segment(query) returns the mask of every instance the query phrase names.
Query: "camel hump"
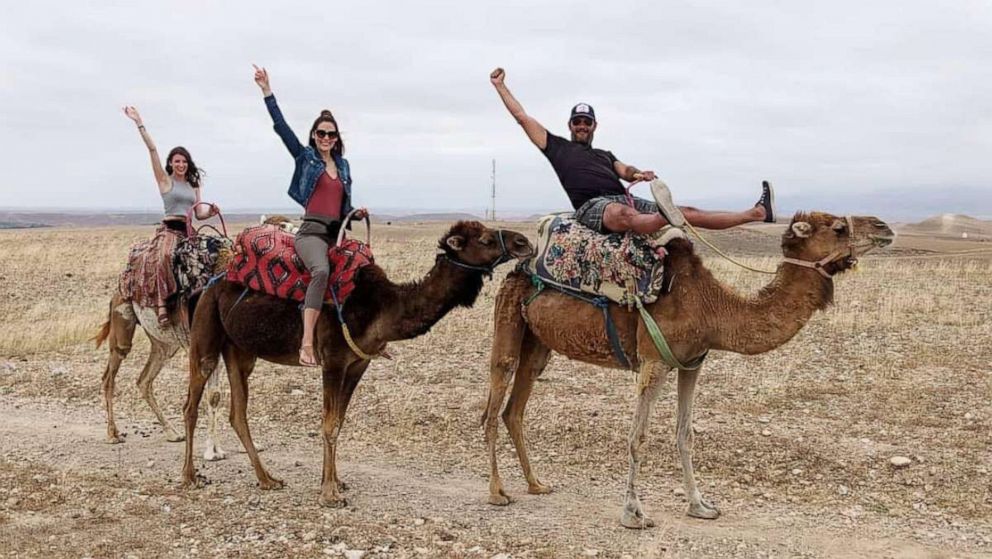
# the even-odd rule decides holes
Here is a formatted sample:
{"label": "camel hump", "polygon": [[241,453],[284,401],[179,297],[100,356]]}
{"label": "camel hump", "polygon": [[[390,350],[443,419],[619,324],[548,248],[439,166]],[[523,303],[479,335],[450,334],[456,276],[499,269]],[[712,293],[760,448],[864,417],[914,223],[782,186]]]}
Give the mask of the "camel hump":
{"label": "camel hump", "polygon": [[646,304],[657,300],[664,284],[664,262],[667,244],[676,239],[685,239],[684,233],[677,228],[667,227],[652,235],[601,234],[582,225],[568,214],[551,214],[539,220],[536,255],[520,265],[522,271],[538,278],[543,282],[562,289],[605,297],[611,301],[631,307],[637,299]]}
{"label": "camel hump", "polygon": [[[236,237],[234,256],[226,272],[226,279],[243,285],[251,289],[284,299],[303,301],[310,278],[310,273],[296,252],[294,237],[278,224],[268,223],[263,225],[246,228]],[[359,269],[374,263],[374,258],[368,245],[354,239],[344,239],[341,244],[328,249],[328,258],[331,269],[325,301],[343,303],[353,291]]]}

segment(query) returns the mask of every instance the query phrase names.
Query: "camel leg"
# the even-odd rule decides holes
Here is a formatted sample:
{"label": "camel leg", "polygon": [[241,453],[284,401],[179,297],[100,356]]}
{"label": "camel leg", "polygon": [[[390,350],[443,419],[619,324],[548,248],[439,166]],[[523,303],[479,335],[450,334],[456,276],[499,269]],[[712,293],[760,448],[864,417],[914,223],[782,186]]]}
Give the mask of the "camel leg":
{"label": "camel leg", "polygon": [[130,352],[137,321],[136,317],[129,303],[124,302],[119,295],[115,295],[111,300],[107,326],[108,338],[109,359],[102,377],[102,390],[107,417],[107,442],[113,444],[125,442],[118,432],[114,416],[113,404],[116,376],[123,361]]}
{"label": "camel leg", "polygon": [[692,371],[680,369],[678,376],[677,445],[683,472],[684,491],[690,503],[687,514],[693,517],[705,519],[716,519],[720,513],[715,506],[703,498],[697,486],[692,460],[692,444],[693,440],[692,423],[692,411],[696,382],[698,378],[699,370]]}
{"label": "camel leg", "polygon": [[217,367],[219,355],[216,351],[208,351],[195,340],[191,340],[189,352],[190,366],[189,384],[187,398],[184,407],[185,435],[185,455],[182,476],[182,486],[187,487],[197,486],[195,469],[193,463],[193,445],[198,413],[199,404],[207,381]]}
{"label": "camel leg", "polygon": [[151,346],[148,359],[137,381],[137,385],[143,397],[153,412],[165,432],[166,440],[170,442],[180,442],[184,440],[184,436],[178,432],[162,413],[154,394],[153,384],[164,365],[179,349],[179,345],[166,343],[156,339],[149,334],[148,336]]}
{"label": "camel leg", "polygon": [[206,387],[207,395],[208,419],[208,432],[205,444],[203,458],[208,461],[218,461],[226,458],[226,452],[221,449],[216,441],[219,417],[218,410],[221,398],[220,386],[220,375],[211,373],[208,378]]}
{"label": "camel leg", "polygon": [[348,405],[356,387],[368,366],[369,362],[357,362],[343,369],[325,356],[325,369],[322,376],[323,390],[322,432],[324,440],[324,457],[319,502],[321,506],[337,508],[347,506],[347,500],[339,493],[347,487],[338,478],[336,466],[336,454],[337,440],[344,422]]}
{"label": "camel leg", "polygon": [[256,448],[252,440],[247,420],[247,408],[249,397],[248,379],[255,365],[256,358],[252,355],[243,353],[232,345],[227,345],[223,353],[231,388],[231,398],[230,421],[234,429],[242,443],[253,467],[261,489],[266,490],[280,489],[284,487],[284,482],[271,476],[262,465]]}
{"label": "camel leg", "polygon": [[491,354],[490,373],[490,384],[487,405],[482,417],[482,421],[491,467],[488,503],[503,507],[512,501],[505,491],[498,470],[496,451],[498,416],[503,404],[508,386],[519,365],[522,341],[527,330],[526,324],[521,314],[521,300],[519,294],[523,291],[516,289],[508,280],[503,283],[495,304],[494,319],[495,329]]}
{"label": "camel leg", "polygon": [[[343,427],[347,408],[357,386],[364,374],[370,364],[368,361],[354,363],[350,366],[343,387],[342,403],[339,407],[338,426],[338,433]],[[335,474],[334,479],[339,491],[343,491],[348,489],[347,484],[341,481],[337,475],[336,462],[336,453],[337,441],[336,438],[332,456]]]}
{"label": "camel leg", "polygon": [[627,528],[640,529],[654,526],[655,522],[644,516],[641,504],[636,491],[635,482],[641,460],[640,454],[646,439],[648,425],[654,405],[670,369],[658,362],[641,363],[640,380],[638,390],[638,395],[632,427],[629,438],[629,469],[624,507],[620,523]]}
{"label": "camel leg", "polygon": [[551,351],[532,335],[528,335],[523,342],[519,367],[514,377],[514,381],[510,396],[502,416],[517,452],[522,469],[528,484],[528,494],[547,494],[551,492],[551,487],[541,483],[533,473],[528,458],[525,439],[523,433],[523,414],[535,380],[541,373],[547,365]]}

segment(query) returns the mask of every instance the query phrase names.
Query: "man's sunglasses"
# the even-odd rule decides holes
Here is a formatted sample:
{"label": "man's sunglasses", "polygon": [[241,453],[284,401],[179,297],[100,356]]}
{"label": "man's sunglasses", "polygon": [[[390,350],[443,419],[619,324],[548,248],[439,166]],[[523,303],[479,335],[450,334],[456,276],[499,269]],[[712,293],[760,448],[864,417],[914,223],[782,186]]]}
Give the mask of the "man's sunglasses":
{"label": "man's sunglasses", "polygon": [[571,120],[571,125],[581,125],[592,126],[594,121],[586,117],[576,117]]}
{"label": "man's sunglasses", "polygon": [[318,138],[322,139],[327,138],[331,138],[331,139],[340,137],[338,131],[327,131],[318,129],[313,132]]}

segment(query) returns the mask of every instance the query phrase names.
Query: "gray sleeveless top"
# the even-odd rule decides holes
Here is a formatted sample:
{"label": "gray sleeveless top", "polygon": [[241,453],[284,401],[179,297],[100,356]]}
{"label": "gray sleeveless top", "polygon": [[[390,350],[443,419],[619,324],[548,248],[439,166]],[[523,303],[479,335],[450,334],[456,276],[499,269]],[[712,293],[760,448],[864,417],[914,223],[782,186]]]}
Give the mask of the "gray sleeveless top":
{"label": "gray sleeveless top", "polygon": [[165,216],[186,216],[188,211],[196,201],[196,195],[194,189],[188,182],[175,179],[170,177],[172,188],[167,192],[161,195],[163,200]]}

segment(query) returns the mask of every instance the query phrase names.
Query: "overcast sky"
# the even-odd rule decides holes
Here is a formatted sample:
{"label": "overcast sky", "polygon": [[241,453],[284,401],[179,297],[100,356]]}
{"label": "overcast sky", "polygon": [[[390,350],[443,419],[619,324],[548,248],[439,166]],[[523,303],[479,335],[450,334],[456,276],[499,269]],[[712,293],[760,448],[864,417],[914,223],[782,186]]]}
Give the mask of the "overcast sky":
{"label": "overcast sky", "polygon": [[624,162],[659,172],[681,201],[726,207],[754,203],[761,178],[773,180],[781,199],[804,205],[839,198],[851,206],[879,192],[922,201],[939,192],[940,211],[964,211],[992,187],[992,2],[920,2],[609,2],[610,8],[582,8],[575,2],[522,1],[317,2],[6,2],[0,29],[0,207],[162,209],[146,151],[121,105],[135,104],[162,153],[177,144],[187,147],[207,173],[203,195],[227,209],[294,207],[286,192],[294,165],[273,131],[253,77],[252,62],[268,67],[274,91],[292,128],[302,136],[321,109],[332,108],[339,121],[353,170],[355,202],[372,208],[459,208],[481,211],[489,205],[490,159],[497,159],[498,210],[569,207],[554,173],[502,106],[487,77],[495,66],[507,68],[507,84],[529,113],[554,133],[565,135],[569,108],[579,100],[593,104],[600,122],[594,145],[612,151]]}

